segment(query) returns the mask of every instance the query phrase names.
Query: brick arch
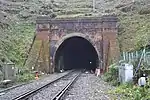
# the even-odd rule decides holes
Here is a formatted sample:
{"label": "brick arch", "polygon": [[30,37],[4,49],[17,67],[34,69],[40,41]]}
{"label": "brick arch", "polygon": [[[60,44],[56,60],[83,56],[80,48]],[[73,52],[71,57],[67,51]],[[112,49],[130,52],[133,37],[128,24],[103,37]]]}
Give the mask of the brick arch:
{"label": "brick arch", "polygon": [[98,66],[97,67],[101,66],[99,65],[100,63],[99,62],[101,61],[100,56],[100,51],[99,53],[98,49],[96,45],[94,45],[94,43],[91,38],[87,35],[82,33],[71,33],[67,34],[63,36],[62,37],[60,40],[59,39],[55,46],[56,48],[56,49],[53,56],[53,64],[54,66],[52,67],[55,67],[55,59],[56,53],[59,48],[64,41],[70,38],[75,37],[80,37],[86,40],[94,47],[96,52],[98,56],[98,64],[97,62]]}

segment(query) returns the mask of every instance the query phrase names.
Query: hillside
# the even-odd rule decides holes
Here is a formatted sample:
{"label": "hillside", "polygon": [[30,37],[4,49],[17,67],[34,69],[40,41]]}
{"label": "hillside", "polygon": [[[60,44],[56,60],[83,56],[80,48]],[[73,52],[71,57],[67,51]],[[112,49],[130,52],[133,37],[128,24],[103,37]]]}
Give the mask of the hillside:
{"label": "hillside", "polygon": [[95,0],[96,8],[94,12],[93,9],[93,0],[0,0],[0,37],[1,35],[0,42],[0,59],[4,58],[13,61],[19,65],[21,65],[24,60],[24,58],[29,47],[34,34],[35,26],[35,20],[38,15],[47,15],[53,17],[51,18],[58,17],[70,17],[91,16],[100,16],[106,13],[110,14],[111,13],[118,15],[119,21],[119,36],[118,38],[120,42],[120,47],[122,51],[129,51],[137,49],[145,44],[149,39],[150,31],[149,26],[150,28],[150,23],[148,23],[150,20],[150,0],[133,0],[134,2],[130,0]]}

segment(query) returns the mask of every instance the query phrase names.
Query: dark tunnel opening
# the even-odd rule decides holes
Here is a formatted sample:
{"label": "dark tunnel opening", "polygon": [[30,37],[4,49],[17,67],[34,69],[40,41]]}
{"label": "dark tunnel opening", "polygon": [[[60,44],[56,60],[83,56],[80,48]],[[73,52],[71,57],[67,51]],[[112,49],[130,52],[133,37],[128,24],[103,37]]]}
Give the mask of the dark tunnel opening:
{"label": "dark tunnel opening", "polygon": [[91,43],[87,40],[81,37],[80,37],[74,36],[76,37],[72,37],[65,40],[59,47],[56,52],[54,62],[55,60],[55,71],[60,71],[61,69],[66,70],[76,69],[80,69],[93,70],[94,71],[98,65],[97,66],[98,62],[98,55],[95,49]]}

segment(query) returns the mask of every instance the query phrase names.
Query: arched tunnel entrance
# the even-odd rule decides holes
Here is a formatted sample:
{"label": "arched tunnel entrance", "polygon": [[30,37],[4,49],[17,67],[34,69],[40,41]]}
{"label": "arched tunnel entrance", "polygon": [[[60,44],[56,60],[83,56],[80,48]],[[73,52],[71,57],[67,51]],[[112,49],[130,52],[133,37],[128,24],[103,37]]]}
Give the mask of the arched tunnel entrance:
{"label": "arched tunnel entrance", "polygon": [[72,37],[71,37],[63,41],[61,45],[58,48],[55,54],[55,60],[54,58],[55,66],[55,71],[60,71],[61,69],[65,70],[76,69],[82,69],[91,70],[95,70],[98,65],[98,55],[95,49],[91,43],[86,39],[82,37],[76,36]]}

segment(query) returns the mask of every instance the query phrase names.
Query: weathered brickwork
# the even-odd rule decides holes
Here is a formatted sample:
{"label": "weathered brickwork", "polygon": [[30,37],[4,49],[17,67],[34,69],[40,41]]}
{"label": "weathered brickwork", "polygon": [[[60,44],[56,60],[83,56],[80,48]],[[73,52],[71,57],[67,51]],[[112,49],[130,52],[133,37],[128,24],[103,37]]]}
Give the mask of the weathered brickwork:
{"label": "weathered brickwork", "polygon": [[86,39],[94,46],[99,58],[99,63],[97,67],[99,67],[104,70],[107,70],[107,67],[109,64],[110,59],[117,59],[119,51],[117,43],[117,30],[118,32],[117,23],[117,18],[114,16],[101,16],[103,17],[95,18],[84,18],[56,19],[51,19],[47,17],[38,17],[37,20],[37,27],[36,31],[37,39],[42,40],[49,40],[50,46],[50,54],[49,59],[51,59],[49,63],[51,64],[49,64],[50,70],[52,70],[54,66],[53,67],[51,66],[50,65],[54,65],[55,62],[54,61],[55,53],[56,51],[63,41],[71,37],[77,36],[82,37]]}

